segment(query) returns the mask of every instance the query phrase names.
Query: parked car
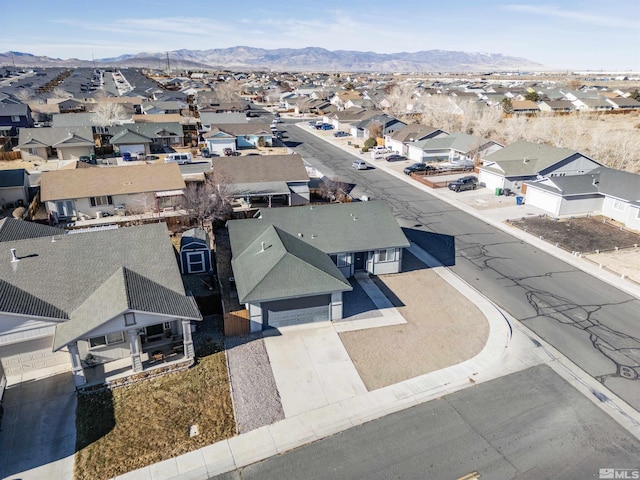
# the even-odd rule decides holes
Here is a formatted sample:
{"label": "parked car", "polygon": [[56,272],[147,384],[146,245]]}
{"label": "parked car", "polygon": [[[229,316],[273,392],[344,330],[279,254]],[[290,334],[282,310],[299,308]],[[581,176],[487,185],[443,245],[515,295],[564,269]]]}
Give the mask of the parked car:
{"label": "parked car", "polygon": [[334,137],[344,137],[351,136],[350,134],[344,131],[338,131],[334,133]]}
{"label": "parked car", "polygon": [[352,163],[352,167],[358,170],[367,170],[368,168],[367,164],[363,161],[361,160],[357,160]]}
{"label": "parked car", "polygon": [[385,160],[388,162],[401,161],[406,160],[406,157],[402,155],[396,154],[392,154],[387,156],[386,155]]}
{"label": "parked car", "polygon": [[277,117],[272,120],[272,123],[276,124],[279,123],[283,123],[283,120],[281,118]]}
{"label": "parked car", "polygon": [[403,171],[405,174],[410,175],[411,173],[420,172],[424,172],[434,170],[436,169],[432,166],[424,163],[414,163],[414,164],[407,166]]}
{"label": "parked car", "polygon": [[181,153],[169,153],[165,158],[163,163],[172,163],[174,162],[182,165],[185,164],[192,163],[193,159],[192,158],[192,154],[189,152],[183,152]]}
{"label": "parked car", "polygon": [[325,123],[321,124],[320,127],[315,127],[318,128],[321,130],[331,130],[334,128],[333,125]]}
{"label": "parked car", "polygon": [[233,156],[235,153],[233,149],[228,147],[223,149],[223,154],[226,156]]}
{"label": "parked car", "polygon": [[477,177],[473,176],[466,176],[468,177],[463,177],[456,180],[452,182],[448,185],[448,188],[453,191],[458,192],[468,190],[473,190],[477,188],[478,182]]}
{"label": "parked car", "polygon": [[78,158],[79,161],[85,163],[95,165],[97,164],[97,160],[96,160],[95,156],[85,156],[83,155]]}

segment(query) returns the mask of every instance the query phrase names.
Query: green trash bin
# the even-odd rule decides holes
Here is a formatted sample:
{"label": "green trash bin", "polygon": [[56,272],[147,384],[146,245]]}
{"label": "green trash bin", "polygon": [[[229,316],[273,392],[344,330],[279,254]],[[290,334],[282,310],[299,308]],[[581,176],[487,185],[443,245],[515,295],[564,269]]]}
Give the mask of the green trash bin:
{"label": "green trash bin", "polygon": [[501,196],[502,194],[502,188],[498,187],[495,190],[495,195],[497,196]]}

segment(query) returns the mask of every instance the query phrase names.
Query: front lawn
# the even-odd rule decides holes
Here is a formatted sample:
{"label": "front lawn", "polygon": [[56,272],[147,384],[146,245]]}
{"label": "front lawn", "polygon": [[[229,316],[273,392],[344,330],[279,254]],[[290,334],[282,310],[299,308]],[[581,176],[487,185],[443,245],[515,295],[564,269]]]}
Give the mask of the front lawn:
{"label": "front lawn", "polygon": [[[77,439],[76,443],[75,480],[99,480],[106,479],[174,457],[230,437],[236,433],[225,355],[221,345],[211,343],[209,350],[210,354],[199,357],[197,364],[187,370],[151,379],[129,386],[92,394],[79,395],[76,416]],[[200,432],[197,436],[190,437],[190,428],[195,424]]]}

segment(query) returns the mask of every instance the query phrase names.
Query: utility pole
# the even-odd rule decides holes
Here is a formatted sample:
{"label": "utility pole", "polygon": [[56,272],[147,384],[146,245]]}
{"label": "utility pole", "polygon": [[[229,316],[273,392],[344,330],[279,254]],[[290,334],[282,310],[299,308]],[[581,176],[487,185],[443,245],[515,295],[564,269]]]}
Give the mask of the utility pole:
{"label": "utility pole", "polygon": [[167,50],[166,55],[166,62],[167,72],[170,73],[170,66],[169,53]]}

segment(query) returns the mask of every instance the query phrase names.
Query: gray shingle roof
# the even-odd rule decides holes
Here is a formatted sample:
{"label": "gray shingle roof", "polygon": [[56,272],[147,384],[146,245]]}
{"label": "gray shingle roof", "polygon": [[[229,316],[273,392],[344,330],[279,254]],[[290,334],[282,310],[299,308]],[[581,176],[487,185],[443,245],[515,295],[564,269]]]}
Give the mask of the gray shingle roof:
{"label": "gray shingle roof", "polygon": [[21,128],[19,134],[19,148],[24,148],[38,144],[52,146],[69,138],[74,135],[77,141],[81,141],[83,145],[94,145],[92,129],[91,127],[74,126],[76,127],[56,127],[34,128]]}
{"label": "gray shingle roof", "polygon": [[167,288],[125,267],[120,267],[75,310],[69,315],[69,320],[56,326],[56,331],[54,339],[54,351],[59,349],[71,342],[87,336],[95,329],[115,317],[127,311],[144,312],[200,321],[201,317],[194,299]]}
{"label": "gray shingle roof", "polygon": [[50,237],[56,235],[63,235],[65,231],[59,228],[25,221],[7,217],[7,218],[0,219],[0,243],[42,237]]}
{"label": "gray shingle roof", "polygon": [[234,254],[232,265],[240,303],[302,296],[351,290],[352,288],[333,261],[322,251],[274,226],[261,223],[262,231],[247,244],[243,250]]}
{"label": "gray shingle roof", "polygon": [[410,145],[418,147],[425,151],[436,150],[451,149],[465,153],[473,151],[491,142],[491,140],[475,136],[462,133],[452,133],[450,135],[427,139],[411,143]]}
{"label": "gray shingle roof", "polygon": [[[27,315],[50,312],[58,318],[85,318],[88,325],[62,327],[62,342],[92,323],[86,312],[104,308],[96,318],[103,322],[122,305],[117,283],[121,280],[125,286],[127,305],[132,309],[189,318],[200,318],[197,308],[184,297],[184,289],[166,225],[160,223],[147,225],[58,236],[2,242],[0,253],[0,310]],[[15,248],[20,261],[11,263],[10,248]],[[16,297],[23,300],[17,303]]]}
{"label": "gray shingle roof", "polygon": [[370,201],[323,205],[317,205],[282,208],[262,209],[260,219],[233,220],[228,222],[229,232],[237,231],[237,246],[232,245],[233,253],[235,257],[237,249],[243,250],[247,241],[251,241],[266,224],[271,224],[300,239],[328,254],[372,250],[397,247],[408,247],[409,243],[396,221],[386,203],[382,201]]}
{"label": "gray shingle roof", "polygon": [[[485,164],[479,168],[500,173],[507,177],[512,176],[517,176],[534,175],[574,155],[583,155],[574,150],[554,147],[537,143],[522,141],[518,141],[503,148],[489,155],[485,159]],[[498,166],[485,165],[489,162],[495,162]]]}

